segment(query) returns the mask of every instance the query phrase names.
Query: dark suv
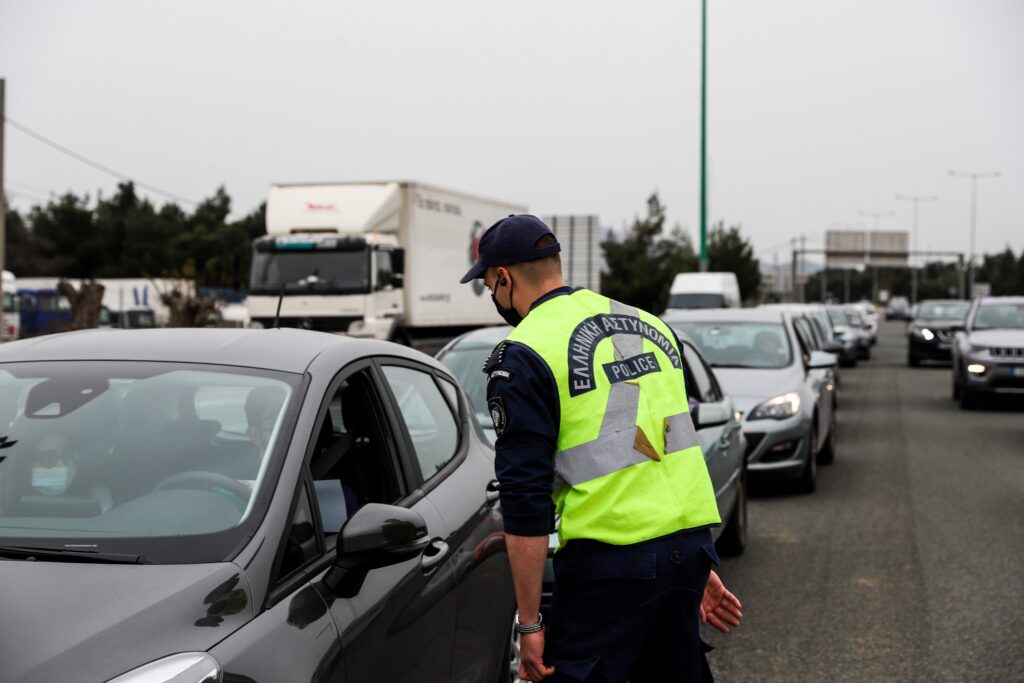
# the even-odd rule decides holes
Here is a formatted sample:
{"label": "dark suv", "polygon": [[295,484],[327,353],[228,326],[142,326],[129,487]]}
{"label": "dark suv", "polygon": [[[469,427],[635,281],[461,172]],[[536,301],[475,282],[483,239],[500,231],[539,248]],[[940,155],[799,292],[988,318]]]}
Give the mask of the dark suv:
{"label": "dark suv", "polygon": [[970,306],[970,302],[959,300],[925,300],[918,306],[916,314],[908,328],[908,366],[917,367],[922,360],[949,360],[956,330],[964,328],[964,320]]}
{"label": "dark suv", "polygon": [[987,297],[974,301],[967,315],[965,329],[957,332],[953,350],[953,398],[959,400],[962,409],[974,408],[981,394],[1024,395],[1024,297]]}

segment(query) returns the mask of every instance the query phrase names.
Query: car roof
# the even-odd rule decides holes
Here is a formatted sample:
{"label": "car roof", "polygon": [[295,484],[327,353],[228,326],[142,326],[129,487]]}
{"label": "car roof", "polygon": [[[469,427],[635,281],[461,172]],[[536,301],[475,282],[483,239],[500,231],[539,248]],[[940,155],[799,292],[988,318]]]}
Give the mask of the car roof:
{"label": "car roof", "polygon": [[785,311],[757,308],[732,308],[728,309],[696,309],[681,311],[673,311],[667,312],[661,317],[666,323],[683,322],[782,322],[785,316]]}
{"label": "car roof", "polygon": [[0,362],[61,361],[92,360],[197,363],[256,368],[296,373],[303,373],[316,357],[328,349],[350,350],[352,359],[375,353],[394,355],[421,355],[409,348],[386,342],[349,338],[338,335],[289,328],[261,330],[226,328],[159,328],[136,330],[104,329],[54,334],[0,345]]}
{"label": "car roof", "polygon": [[477,346],[487,346],[492,348],[505,339],[512,332],[512,327],[507,325],[486,327],[467,332],[461,335],[451,342],[445,349],[450,350],[457,347],[460,348],[470,345]]}

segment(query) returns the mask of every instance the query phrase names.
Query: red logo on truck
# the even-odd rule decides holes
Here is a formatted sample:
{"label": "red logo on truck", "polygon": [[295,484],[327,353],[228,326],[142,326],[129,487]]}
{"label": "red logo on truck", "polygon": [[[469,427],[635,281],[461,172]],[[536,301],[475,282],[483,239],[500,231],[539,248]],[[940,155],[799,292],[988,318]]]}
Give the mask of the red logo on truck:
{"label": "red logo on truck", "polygon": [[306,205],[306,210],[310,212],[337,212],[337,208],[335,204],[322,204],[307,202]]}

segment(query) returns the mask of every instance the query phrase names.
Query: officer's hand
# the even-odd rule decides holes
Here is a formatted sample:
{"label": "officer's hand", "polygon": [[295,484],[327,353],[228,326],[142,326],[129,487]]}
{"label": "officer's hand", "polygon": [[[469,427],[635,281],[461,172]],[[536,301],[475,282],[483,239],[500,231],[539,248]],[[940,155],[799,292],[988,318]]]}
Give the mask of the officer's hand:
{"label": "officer's hand", "polygon": [[543,656],[545,640],[544,635],[544,629],[536,633],[526,634],[520,634],[520,651],[521,661],[519,671],[519,677],[524,680],[533,682],[538,681],[554,673],[555,667],[544,665]]}
{"label": "officer's hand", "polygon": [[735,627],[739,626],[742,615],[740,601],[730,592],[726,589],[720,578],[715,572],[711,570],[700,607],[700,617],[701,623],[709,623],[715,628],[725,633],[730,633],[730,626]]}

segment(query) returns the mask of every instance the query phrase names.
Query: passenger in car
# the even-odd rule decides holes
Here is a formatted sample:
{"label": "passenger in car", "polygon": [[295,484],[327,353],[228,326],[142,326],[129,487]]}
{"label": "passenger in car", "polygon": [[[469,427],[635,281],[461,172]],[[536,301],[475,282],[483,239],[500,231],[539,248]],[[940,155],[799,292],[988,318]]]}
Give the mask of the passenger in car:
{"label": "passenger in car", "polygon": [[255,387],[246,398],[244,409],[248,426],[247,434],[262,456],[267,448],[275,425],[286,397],[284,390],[275,386]]}

